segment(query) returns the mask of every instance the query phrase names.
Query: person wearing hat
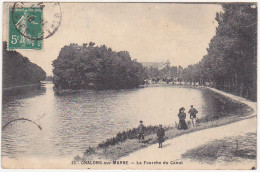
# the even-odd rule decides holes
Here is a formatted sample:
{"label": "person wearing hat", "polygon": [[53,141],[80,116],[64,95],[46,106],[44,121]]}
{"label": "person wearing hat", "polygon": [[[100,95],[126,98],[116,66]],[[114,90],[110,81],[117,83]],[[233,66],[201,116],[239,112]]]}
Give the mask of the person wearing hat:
{"label": "person wearing hat", "polygon": [[183,107],[179,109],[179,115],[178,113],[179,121],[178,129],[184,129],[184,130],[188,129],[185,119],[186,119],[186,113],[184,112],[185,110],[185,108]]}
{"label": "person wearing hat", "polygon": [[162,124],[160,124],[158,129],[157,132],[158,141],[159,145],[159,148],[162,148],[162,144],[164,141],[165,131],[163,127],[162,129]]}
{"label": "person wearing hat", "polygon": [[197,118],[196,115],[198,112],[193,106],[193,105],[190,106],[191,108],[188,113],[190,114],[191,124],[192,122],[193,127],[196,127],[196,122]]}
{"label": "person wearing hat", "polygon": [[143,124],[143,122],[141,119],[140,124],[138,127],[138,133],[139,142],[140,144],[141,140],[144,140],[144,132],[145,128]]}

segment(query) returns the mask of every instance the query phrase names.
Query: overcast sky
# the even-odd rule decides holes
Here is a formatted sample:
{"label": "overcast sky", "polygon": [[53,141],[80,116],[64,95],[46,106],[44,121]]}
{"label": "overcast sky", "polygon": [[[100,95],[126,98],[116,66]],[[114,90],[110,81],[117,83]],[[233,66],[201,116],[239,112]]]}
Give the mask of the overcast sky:
{"label": "overcast sky", "polygon": [[[60,50],[63,46],[72,43],[82,44],[83,43],[94,42],[98,45],[104,44],[116,51],[128,50],[132,58],[140,62],[160,62],[168,60],[171,62],[171,65],[181,65],[185,67],[190,64],[197,63],[205,55],[210,39],[215,35],[215,31],[217,24],[215,20],[216,12],[221,11],[221,6],[216,4],[185,4],[163,3],[61,3],[62,17],[61,25],[56,33],[43,41],[43,50],[17,50],[22,54],[30,59],[34,63],[38,64],[46,71],[48,76],[52,74],[52,61],[57,58]],[[7,37],[7,32],[5,32],[4,38],[4,41]]]}

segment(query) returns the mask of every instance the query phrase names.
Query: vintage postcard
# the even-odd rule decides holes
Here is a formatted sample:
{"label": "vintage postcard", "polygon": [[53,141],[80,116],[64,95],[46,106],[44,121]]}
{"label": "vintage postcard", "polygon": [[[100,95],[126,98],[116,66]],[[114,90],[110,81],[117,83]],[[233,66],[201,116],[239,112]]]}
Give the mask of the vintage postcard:
{"label": "vintage postcard", "polygon": [[92,2],[3,2],[2,77],[2,113],[1,140],[1,168],[10,169],[24,168],[29,169],[154,169],[188,170],[203,169],[215,170],[220,169],[256,169],[257,141],[257,18],[258,4],[254,2],[227,3],[199,2],[186,3],[180,2],[144,3]]}

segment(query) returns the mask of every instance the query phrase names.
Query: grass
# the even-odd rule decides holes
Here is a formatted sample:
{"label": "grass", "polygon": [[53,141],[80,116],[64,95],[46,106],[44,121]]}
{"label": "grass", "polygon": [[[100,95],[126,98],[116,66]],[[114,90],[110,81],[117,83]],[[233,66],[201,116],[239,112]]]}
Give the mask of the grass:
{"label": "grass", "polygon": [[[156,132],[158,126],[149,126],[149,132],[146,133],[145,140],[143,143],[138,143],[137,134],[136,128],[129,131],[125,131],[118,133],[115,137],[105,140],[107,141],[101,142],[97,147],[89,147],[82,156],[78,155],[73,159],[77,161],[86,160],[101,159],[116,160],[120,158],[128,155],[131,153],[149,146],[153,144],[157,143],[157,139]],[[164,127],[166,130],[165,136],[165,140],[174,138],[181,135],[201,130],[209,128],[216,127],[228,124],[239,121],[244,119],[253,112],[253,109],[244,104],[234,101],[230,98],[226,98],[218,94],[214,94],[220,101],[224,102],[226,108],[223,109],[219,112],[213,116],[205,118],[198,120],[198,126],[194,128],[190,128],[186,130],[177,130],[176,127]],[[212,160],[214,160],[214,155],[211,156]]]}
{"label": "grass", "polygon": [[212,164],[218,161],[219,162],[233,162],[231,161],[241,162],[245,160],[246,159],[256,159],[256,133],[248,133],[242,136],[230,137],[228,137],[220,140],[216,140],[200,146],[191,150],[187,151],[184,155],[183,153],[181,158],[190,159],[204,163]]}
{"label": "grass", "polygon": [[[98,148],[107,148],[107,147],[115,145],[127,141],[125,140],[138,139],[138,129],[136,128],[132,128],[134,129],[126,130],[128,131],[119,132],[115,137],[108,139],[105,141],[99,144],[98,143]],[[159,127],[160,126],[149,126],[145,127],[145,134],[144,132],[145,137],[149,135],[154,134],[156,133]],[[173,128],[169,126],[167,127],[163,127],[165,128],[165,132]]]}

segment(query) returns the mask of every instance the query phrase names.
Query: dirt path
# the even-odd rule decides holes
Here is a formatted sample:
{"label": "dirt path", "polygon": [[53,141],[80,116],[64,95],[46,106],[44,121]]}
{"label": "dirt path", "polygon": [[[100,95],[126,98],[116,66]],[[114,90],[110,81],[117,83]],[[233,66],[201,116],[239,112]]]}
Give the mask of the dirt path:
{"label": "dirt path", "polygon": [[246,169],[250,169],[257,164],[255,160],[247,161],[239,164],[237,163],[219,164],[217,163],[213,165],[211,164],[201,164],[198,162],[187,160],[182,160],[180,156],[188,150],[212,141],[226,137],[236,136],[243,135],[250,132],[256,132],[257,128],[256,107],[256,103],[237,96],[232,95],[215,89],[209,88],[213,91],[228,97],[232,99],[246,104],[255,110],[253,114],[252,113],[252,118],[247,119],[234,123],[214,128],[207,129],[192,133],[183,135],[170,140],[165,141],[162,149],[159,149],[157,144],[150,146],[139,151],[133,153],[126,157],[121,158],[120,160],[133,160],[142,162],[147,161],[147,162],[166,161],[170,162],[173,161],[183,161],[183,165],[155,165],[139,166],[142,168],[149,169],[160,168],[183,169],[199,169],[203,168],[212,169],[226,169],[228,168],[237,169],[241,168]]}

